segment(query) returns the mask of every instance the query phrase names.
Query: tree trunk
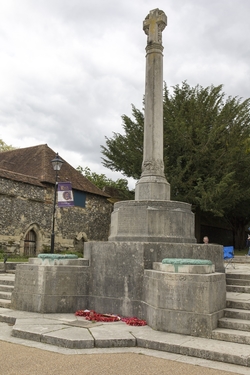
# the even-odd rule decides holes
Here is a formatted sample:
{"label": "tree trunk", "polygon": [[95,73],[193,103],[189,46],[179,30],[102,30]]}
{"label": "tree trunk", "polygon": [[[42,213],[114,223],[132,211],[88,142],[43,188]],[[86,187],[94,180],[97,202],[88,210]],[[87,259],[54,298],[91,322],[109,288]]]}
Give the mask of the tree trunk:
{"label": "tree trunk", "polygon": [[194,210],[195,220],[195,237],[198,243],[201,242],[202,242],[201,235],[201,211],[199,207],[196,207],[195,212]]}
{"label": "tree trunk", "polygon": [[246,238],[245,227],[246,223],[244,219],[234,218],[231,220],[230,221],[232,226],[233,232],[234,244],[234,248],[238,250],[241,250],[246,248]]}

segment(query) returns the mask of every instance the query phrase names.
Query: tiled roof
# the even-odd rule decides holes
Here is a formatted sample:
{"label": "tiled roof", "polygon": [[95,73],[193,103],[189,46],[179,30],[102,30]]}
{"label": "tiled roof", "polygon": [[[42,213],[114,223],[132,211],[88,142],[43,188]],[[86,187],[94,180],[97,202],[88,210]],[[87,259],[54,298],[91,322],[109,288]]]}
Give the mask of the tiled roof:
{"label": "tiled roof", "polygon": [[[56,157],[56,153],[46,144],[41,145],[25,148],[21,148],[3,152],[0,152],[0,177],[8,178],[14,180],[28,183],[36,185],[44,183],[48,183],[55,184],[55,172],[50,161]],[[58,174],[58,181],[64,182],[68,181],[72,183],[72,188],[94,194],[106,197],[110,196],[101,190],[92,183],[78,171],[68,163],[59,155],[64,162],[62,167]]]}
{"label": "tiled roof", "polygon": [[0,169],[0,178],[3,178],[20,182],[22,182],[37,186],[44,187],[44,185],[35,177],[34,177],[23,175],[19,173],[8,171],[9,170]]}

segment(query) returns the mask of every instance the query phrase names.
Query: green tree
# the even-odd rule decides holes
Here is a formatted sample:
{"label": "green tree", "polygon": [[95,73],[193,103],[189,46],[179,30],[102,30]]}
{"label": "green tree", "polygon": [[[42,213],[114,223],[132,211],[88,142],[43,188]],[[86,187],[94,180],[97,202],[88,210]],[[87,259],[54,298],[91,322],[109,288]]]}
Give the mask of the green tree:
{"label": "green tree", "polygon": [[12,150],[14,149],[14,147],[10,145],[7,145],[1,138],[0,141],[0,152],[2,152]]}
{"label": "green tree", "polygon": [[124,135],[117,133],[112,133],[114,134],[113,138],[106,138],[106,147],[102,146],[101,145],[102,153],[106,158],[102,158],[104,166],[114,171],[122,171],[123,174],[128,177],[132,177],[135,179],[139,179],[141,174],[142,159],[143,151],[143,137],[144,117],[143,113],[132,105],[132,114],[134,118],[133,122],[128,116],[124,115],[122,117],[123,121]]}
{"label": "green tree", "polygon": [[[242,202],[250,202],[250,175],[247,171],[250,164],[250,122],[249,99],[243,101],[236,97],[226,97],[222,90],[222,85],[203,88],[199,85],[191,87],[184,81],[181,86],[177,85],[172,88],[171,93],[165,85],[164,90],[164,100],[163,104],[164,118],[164,160],[166,177],[171,185],[171,199],[183,201],[191,203],[197,215],[201,212],[210,212],[215,215],[226,217],[235,231],[236,247],[239,242],[236,232],[243,226],[242,217],[249,221],[250,217],[244,210]],[[103,160],[103,165],[113,170],[120,171],[126,176],[138,179],[141,173],[143,134],[143,113],[132,106],[133,121],[126,116],[122,116],[125,135],[114,133],[114,138],[106,138],[106,147],[102,146]]]}
{"label": "green tree", "polygon": [[118,195],[120,195],[122,199],[132,199],[133,197],[133,192],[130,191],[128,185],[128,181],[125,179],[120,178],[115,181],[109,178],[104,174],[99,174],[95,172],[92,172],[90,168],[88,167],[83,168],[79,165],[76,169],[82,174],[91,182],[98,187],[98,188],[102,190],[107,187],[111,188],[121,193]]}

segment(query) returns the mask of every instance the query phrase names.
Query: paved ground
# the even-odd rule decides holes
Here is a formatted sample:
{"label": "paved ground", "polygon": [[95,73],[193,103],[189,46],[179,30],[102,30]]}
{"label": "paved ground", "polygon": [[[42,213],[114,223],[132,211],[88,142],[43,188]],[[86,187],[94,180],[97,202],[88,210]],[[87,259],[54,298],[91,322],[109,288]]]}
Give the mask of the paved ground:
{"label": "paved ground", "polygon": [[[16,312],[6,309],[1,309],[1,316],[12,316],[17,314],[23,320],[29,321],[29,329],[24,331],[25,337],[12,337],[13,323],[0,322],[0,375],[38,375],[47,374],[73,375],[77,374],[92,375],[134,375],[138,374],[143,375],[179,374],[226,375],[233,374],[250,375],[250,367],[235,365],[178,354],[166,352],[159,350],[153,350],[142,347],[123,347],[109,348],[71,349],[41,342],[38,336],[36,341],[27,339],[27,337],[35,337],[34,334],[43,332],[44,317],[39,314],[24,312]],[[189,339],[192,346],[200,338],[191,338],[187,336],[170,334],[166,335],[161,332],[151,332],[150,327],[130,327],[123,323],[107,323],[103,326],[99,325],[94,328],[94,334],[102,340],[102,333],[107,340],[111,340],[119,334],[124,340],[124,333],[130,331],[138,337],[147,338],[149,334],[151,340],[160,340],[163,344],[167,344],[167,338],[163,343],[161,335],[167,336],[170,344],[178,346],[181,342],[188,346]],[[62,315],[58,314],[50,314],[53,325],[58,321],[75,319],[73,314]],[[39,324],[33,326],[35,318],[31,319],[34,314]],[[209,340],[206,345],[215,345],[216,352],[216,344]],[[78,337],[82,328],[78,327],[78,333],[73,333]],[[247,345],[247,355],[250,355],[250,347]],[[47,323],[46,327],[51,331],[51,327]],[[200,347],[200,341],[197,346]]]}
{"label": "paved ground", "polygon": [[[230,375],[235,374],[250,375],[250,368],[246,367],[192,357],[183,355],[136,347],[124,348],[111,348],[69,349],[52,345],[11,336],[12,329],[12,325],[0,321],[0,375],[40,375],[44,374],[53,375],[73,375],[77,374],[92,375],[159,375],[163,374],[180,375]],[[242,272],[249,271],[249,265],[241,267],[237,266],[237,272],[241,268]],[[26,319],[30,319],[27,312],[18,313],[26,315]],[[235,272],[234,268],[227,271],[230,272]]]}
{"label": "paved ground", "polygon": [[216,375],[249,374],[249,368],[243,369],[246,372],[238,372],[237,366],[229,365],[224,365],[225,368],[230,367],[230,371],[222,371],[215,368],[218,367],[223,367],[223,364],[214,363],[208,364],[216,369],[208,368],[204,360],[204,366],[186,363],[187,357],[171,360],[165,358],[175,356],[167,353],[158,358],[159,353],[152,353],[150,351],[145,355],[142,353],[119,353],[87,354],[77,354],[70,355],[62,354],[25,346],[0,341],[1,362],[0,367],[0,371],[1,375],[73,375],[77,375],[81,374],[88,375],[171,375],[178,375],[182,374],[187,375]]}

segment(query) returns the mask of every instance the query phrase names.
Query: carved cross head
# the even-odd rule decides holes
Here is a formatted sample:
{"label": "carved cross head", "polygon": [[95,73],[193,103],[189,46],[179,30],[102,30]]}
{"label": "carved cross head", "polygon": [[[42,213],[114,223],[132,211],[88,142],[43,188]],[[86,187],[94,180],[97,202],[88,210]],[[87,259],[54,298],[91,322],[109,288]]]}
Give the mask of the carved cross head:
{"label": "carved cross head", "polygon": [[157,7],[157,9],[151,10],[150,12],[143,23],[143,29],[146,35],[148,36],[147,40],[147,44],[157,43],[158,44],[162,44],[162,32],[165,28],[167,24],[167,18],[165,14],[161,9],[160,11]]}

